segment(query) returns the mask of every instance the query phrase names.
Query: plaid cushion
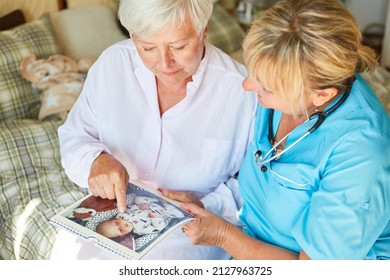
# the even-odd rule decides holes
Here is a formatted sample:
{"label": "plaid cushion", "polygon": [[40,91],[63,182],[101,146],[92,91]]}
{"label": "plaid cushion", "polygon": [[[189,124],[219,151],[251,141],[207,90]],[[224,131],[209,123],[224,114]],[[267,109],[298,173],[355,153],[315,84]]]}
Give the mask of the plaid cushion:
{"label": "plaid cushion", "polygon": [[215,46],[219,48],[228,54],[230,54],[240,49],[242,42],[245,33],[234,17],[227,12],[223,7],[216,3],[214,7],[212,15],[209,21],[209,29],[207,35],[207,40]]}
{"label": "plaid cushion", "polygon": [[0,124],[0,241],[0,259],[49,259],[51,248],[55,241],[57,229],[48,222],[51,217],[85,195],[82,190],[68,179],[60,163],[60,158],[57,129],[61,123],[56,121],[48,122],[42,122],[35,120],[15,120],[8,123]]}
{"label": "plaid cushion", "polygon": [[51,26],[49,15],[48,14],[38,20],[34,21],[19,26],[12,29],[0,32],[0,121],[9,120],[19,118],[37,118],[40,104],[38,90],[33,88],[30,82],[26,81],[21,75],[20,70],[20,64],[23,57],[29,54],[36,54],[37,58],[46,57],[60,52],[55,40],[54,33]]}

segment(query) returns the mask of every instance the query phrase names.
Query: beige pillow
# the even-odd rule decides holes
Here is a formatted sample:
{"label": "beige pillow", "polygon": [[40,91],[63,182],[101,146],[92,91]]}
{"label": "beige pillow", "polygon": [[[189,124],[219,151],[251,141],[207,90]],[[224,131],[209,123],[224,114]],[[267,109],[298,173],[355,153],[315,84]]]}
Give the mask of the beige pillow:
{"label": "beige pillow", "polygon": [[62,10],[51,14],[51,20],[58,42],[62,49],[62,54],[77,60],[83,58],[98,57],[104,49],[117,42],[127,38],[122,32],[118,24],[116,13],[108,6],[104,5],[97,5],[85,7]]}

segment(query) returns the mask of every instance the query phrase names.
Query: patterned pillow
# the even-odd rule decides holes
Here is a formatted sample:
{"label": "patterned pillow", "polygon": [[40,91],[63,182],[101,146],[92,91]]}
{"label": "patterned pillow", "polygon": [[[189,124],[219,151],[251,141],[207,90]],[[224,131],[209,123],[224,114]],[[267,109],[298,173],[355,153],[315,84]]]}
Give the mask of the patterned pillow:
{"label": "patterned pillow", "polygon": [[14,120],[0,124],[0,243],[0,259],[49,259],[52,247],[56,239],[56,228],[48,222],[52,216],[71,204],[85,196],[84,191],[68,179],[61,165],[57,130],[61,122],[56,121]]}
{"label": "patterned pillow", "polygon": [[207,39],[210,43],[219,48],[228,54],[230,54],[240,49],[245,33],[235,18],[226,11],[222,6],[215,2],[212,15],[209,21],[209,27],[207,35]]}
{"label": "patterned pillow", "polygon": [[32,87],[31,83],[27,81],[21,76],[20,69],[20,64],[23,57],[29,54],[35,54],[38,58],[43,58],[61,52],[55,40],[54,33],[51,26],[49,15],[45,14],[41,19],[23,24],[12,29],[0,32],[0,122],[7,120],[22,118],[37,118],[40,104],[38,90]]}

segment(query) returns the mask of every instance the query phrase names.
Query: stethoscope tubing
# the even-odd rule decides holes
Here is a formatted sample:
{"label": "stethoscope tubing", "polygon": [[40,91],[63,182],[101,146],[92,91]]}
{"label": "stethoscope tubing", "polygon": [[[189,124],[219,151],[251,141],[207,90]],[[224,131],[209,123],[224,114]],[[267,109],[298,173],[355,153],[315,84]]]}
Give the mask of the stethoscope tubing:
{"label": "stethoscope tubing", "polygon": [[[259,155],[255,155],[256,157],[255,165],[261,166],[267,163],[279,158],[297,144],[304,138],[310,134],[312,133],[309,130],[298,139],[291,144],[285,149],[283,150],[279,153],[276,152],[278,146],[289,136],[291,132],[284,137],[278,142],[262,157]],[[276,153],[268,159],[267,158],[272,152]],[[259,162],[258,163],[258,158],[263,158],[259,160],[261,161]],[[305,121],[306,123],[309,119]]]}
{"label": "stethoscope tubing", "polygon": [[[292,131],[282,138],[282,139],[272,146],[270,150],[263,156],[261,154],[263,153],[259,150],[255,152],[255,165],[263,167],[267,163],[271,162],[271,161],[279,159],[282,155],[288,151],[310,134],[317,130],[325,120],[328,115],[333,112],[342,105],[349,95],[354,81],[356,77],[352,77],[343,96],[341,98],[336,104],[324,112],[317,112],[309,116],[310,117],[301,124],[303,124],[317,117],[318,118],[314,125],[309,129],[299,138],[282,151],[278,153],[277,149],[286,138],[288,138]],[[273,121],[274,110],[271,108],[269,115],[268,127],[269,127],[269,138],[271,143],[271,133],[273,133],[272,125]],[[269,158],[268,158],[272,153],[276,153]]]}

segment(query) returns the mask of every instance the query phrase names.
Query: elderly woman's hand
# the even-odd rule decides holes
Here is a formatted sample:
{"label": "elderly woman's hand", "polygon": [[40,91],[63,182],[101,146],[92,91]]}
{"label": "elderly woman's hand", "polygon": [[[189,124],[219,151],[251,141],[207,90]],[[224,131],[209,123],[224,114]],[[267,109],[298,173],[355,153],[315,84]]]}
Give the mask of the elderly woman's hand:
{"label": "elderly woman's hand", "polygon": [[103,152],[96,158],[92,165],[90,170],[90,174],[88,180],[89,188],[92,194],[96,196],[100,196],[101,198],[116,199],[118,208],[120,212],[124,212],[126,208],[126,191],[129,179],[129,176],[125,167],[116,159],[111,155]]}
{"label": "elderly woman's hand", "polygon": [[194,245],[200,245],[217,246],[222,247],[233,225],[221,218],[202,208],[201,208],[194,204],[182,203],[181,208],[189,212],[194,215],[195,219],[192,221],[184,225],[182,228],[189,238]]}

